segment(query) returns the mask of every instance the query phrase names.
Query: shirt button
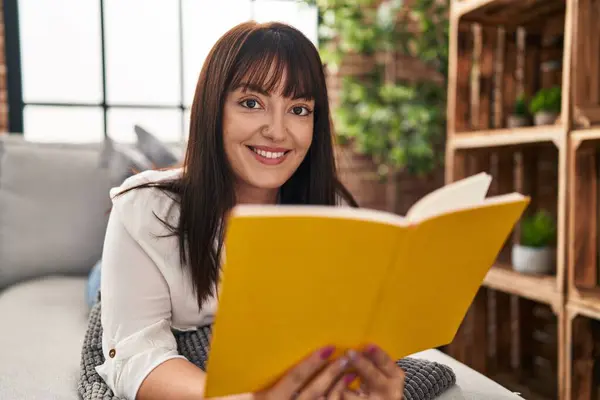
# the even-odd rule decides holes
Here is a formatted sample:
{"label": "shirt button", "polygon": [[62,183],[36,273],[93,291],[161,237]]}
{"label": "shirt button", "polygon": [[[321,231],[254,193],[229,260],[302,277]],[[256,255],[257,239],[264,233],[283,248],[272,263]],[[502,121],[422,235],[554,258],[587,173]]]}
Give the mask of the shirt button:
{"label": "shirt button", "polygon": [[110,358],[114,358],[116,353],[115,349],[111,349],[109,352],[109,356]]}

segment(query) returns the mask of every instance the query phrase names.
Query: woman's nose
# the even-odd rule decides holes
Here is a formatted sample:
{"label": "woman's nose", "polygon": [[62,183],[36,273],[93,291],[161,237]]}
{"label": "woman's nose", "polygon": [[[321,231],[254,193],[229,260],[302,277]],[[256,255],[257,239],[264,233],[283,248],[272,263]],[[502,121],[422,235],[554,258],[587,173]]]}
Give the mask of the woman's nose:
{"label": "woman's nose", "polygon": [[275,142],[279,142],[284,141],[287,135],[285,124],[283,116],[277,115],[273,115],[265,127],[263,127],[262,134],[267,138]]}

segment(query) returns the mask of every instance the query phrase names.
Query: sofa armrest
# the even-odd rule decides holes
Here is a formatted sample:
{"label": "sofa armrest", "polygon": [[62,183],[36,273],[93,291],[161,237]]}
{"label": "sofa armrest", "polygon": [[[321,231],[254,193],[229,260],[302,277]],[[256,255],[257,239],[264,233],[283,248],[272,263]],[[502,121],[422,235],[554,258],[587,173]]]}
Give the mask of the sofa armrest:
{"label": "sofa armrest", "polygon": [[0,288],[34,277],[49,275],[86,275],[100,257],[110,208],[109,191],[112,185],[107,169],[101,167],[100,159],[102,144],[58,144],[29,142],[16,135],[2,135],[0,139],[0,266]]}

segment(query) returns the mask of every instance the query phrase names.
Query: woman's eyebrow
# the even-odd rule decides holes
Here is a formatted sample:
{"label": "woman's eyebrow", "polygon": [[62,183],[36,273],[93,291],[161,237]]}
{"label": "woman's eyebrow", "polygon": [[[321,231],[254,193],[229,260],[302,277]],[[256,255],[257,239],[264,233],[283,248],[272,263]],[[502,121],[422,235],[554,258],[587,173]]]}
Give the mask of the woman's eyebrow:
{"label": "woman's eyebrow", "polygon": [[[243,92],[249,91],[253,91],[261,94],[268,97],[271,97],[271,93],[270,93],[262,87],[258,85],[251,83],[245,83],[243,82],[236,86],[235,90],[239,89],[241,88]],[[293,97],[293,101],[294,100],[302,99],[308,101],[314,100],[314,98],[311,94],[307,93],[302,93]]]}
{"label": "woman's eyebrow", "polygon": [[241,88],[244,92],[249,90],[252,91],[259,93],[266,96],[270,97],[270,93],[260,86],[255,84],[249,83],[241,83],[234,89],[236,90]]}

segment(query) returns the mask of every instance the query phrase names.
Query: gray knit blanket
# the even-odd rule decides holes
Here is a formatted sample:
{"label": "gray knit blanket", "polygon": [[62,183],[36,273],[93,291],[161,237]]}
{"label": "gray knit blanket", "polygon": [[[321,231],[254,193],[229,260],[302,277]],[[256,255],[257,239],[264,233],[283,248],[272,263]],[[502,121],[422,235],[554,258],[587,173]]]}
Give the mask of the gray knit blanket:
{"label": "gray knit blanket", "polygon": [[[90,311],[88,326],[82,349],[80,365],[80,376],[78,384],[78,389],[80,396],[83,400],[129,400],[116,397],[111,390],[96,371],[95,367],[105,363],[102,348],[101,304],[99,300]],[[406,400],[432,400],[456,383],[456,377],[451,368],[436,362],[407,357],[396,362],[405,372],[405,383],[404,396]],[[204,371],[208,356],[211,334],[211,326],[205,326],[193,331],[182,332],[174,331],[179,353]]]}

